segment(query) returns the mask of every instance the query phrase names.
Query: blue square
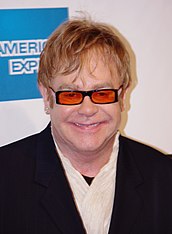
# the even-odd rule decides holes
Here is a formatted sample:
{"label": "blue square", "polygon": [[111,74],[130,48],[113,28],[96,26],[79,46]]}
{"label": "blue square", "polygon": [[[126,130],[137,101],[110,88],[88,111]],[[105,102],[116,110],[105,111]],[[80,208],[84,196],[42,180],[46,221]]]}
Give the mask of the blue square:
{"label": "blue square", "polygon": [[39,56],[45,44],[48,37],[57,27],[59,25],[68,18],[68,8],[46,8],[42,9],[10,9],[0,10],[0,101],[4,101],[41,98],[37,85],[37,73],[39,61]]}

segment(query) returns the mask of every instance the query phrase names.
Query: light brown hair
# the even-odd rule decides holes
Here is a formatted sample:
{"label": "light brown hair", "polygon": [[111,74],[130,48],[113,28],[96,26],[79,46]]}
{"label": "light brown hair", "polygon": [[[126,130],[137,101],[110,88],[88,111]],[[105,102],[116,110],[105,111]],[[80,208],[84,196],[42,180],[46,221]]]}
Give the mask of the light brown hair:
{"label": "light brown hair", "polygon": [[109,25],[102,23],[95,22],[89,19],[82,18],[80,19],[72,19],[65,22],[58,27],[52,34],[49,38],[44,49],[41,54],[40,58],[40,62],[38,74],[38,83],[41,84],[47,88],[49,87],[51,79],[58,75],[66,75],[78,70],[79,72],[88,58],[89,51],[95,51],[99,54],[113,61],[116,67],[124,89],[128,87],[131,81],[130,68],[130,58],[128,52],[123,43],[117,35],[114,29]]}

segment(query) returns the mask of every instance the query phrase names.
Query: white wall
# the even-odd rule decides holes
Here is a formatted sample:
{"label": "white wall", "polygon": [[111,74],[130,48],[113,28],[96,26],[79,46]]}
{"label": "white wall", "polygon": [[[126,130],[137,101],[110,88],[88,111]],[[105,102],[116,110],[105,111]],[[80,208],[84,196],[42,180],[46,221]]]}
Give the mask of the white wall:
{"label": "white wall", "polygon": [[[172,0],[166,0],[103,0],[74,0],[70,1],[60,0],[6,0],[0,2],[1,9],[26,8],[69,7],[70,16],[76,16],[78,11],[86,11],[91,15],[93,19],[110,23],[118,29],[130,43],[135,53],[136,61],[137,77],[138,83],[131,95],[130,100],[130,108],[128,112],[128,118],[125,130],[125,134],[146,143],[154,146],[168,153],[172,153],[172,91],[172,60],[171,56],[172,48]],[[44,114],[42,100],[32,100],[5,102],[0,102],[0,145],[3,145],[39,131],[49,122],[49,117]]]}

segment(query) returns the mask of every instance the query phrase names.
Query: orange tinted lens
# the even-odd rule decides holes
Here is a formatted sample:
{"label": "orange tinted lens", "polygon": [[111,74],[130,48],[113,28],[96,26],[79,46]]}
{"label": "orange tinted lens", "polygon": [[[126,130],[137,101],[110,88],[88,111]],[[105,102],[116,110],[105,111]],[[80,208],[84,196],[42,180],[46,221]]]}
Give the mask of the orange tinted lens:
{"label": "orange tinted lens", "polygon": [[98,103],[109,103],[114,102],[115,98],[115,92],[112,90],[99,90],[101,91],[97,91],[92,94],[92,98],[93,102]]}
{"label": "orange tinted lens", "polygon": [[63,91],[65,92],[61,92],[59,96],[59,103],[64,104],[70,105],[73,104],[77,104],[81,102],[82,100],[82,94],[78,92],[72,92],[74,91],[68,92],[70,91]]}

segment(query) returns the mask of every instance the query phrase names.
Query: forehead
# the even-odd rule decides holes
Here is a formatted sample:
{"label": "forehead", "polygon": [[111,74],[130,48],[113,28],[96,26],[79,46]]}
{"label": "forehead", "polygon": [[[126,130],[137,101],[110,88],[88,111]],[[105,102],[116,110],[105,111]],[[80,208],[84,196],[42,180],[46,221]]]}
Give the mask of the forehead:
{"label": "forehead", "polygon": [[87,54],[83,60],[80,69],[77,70],[67,75],[58,75],[53,79],[53,83],[57,88],[61,88],[61,89],[69,87],[83,88],[85,87],[96,88],[100,86],[105,87],[112,87],[112,88],[119,84],[119,77],[116,66],[115,62],[109,57],[107,55],[103,55],[98,53],[92,53],[94,52]]}

